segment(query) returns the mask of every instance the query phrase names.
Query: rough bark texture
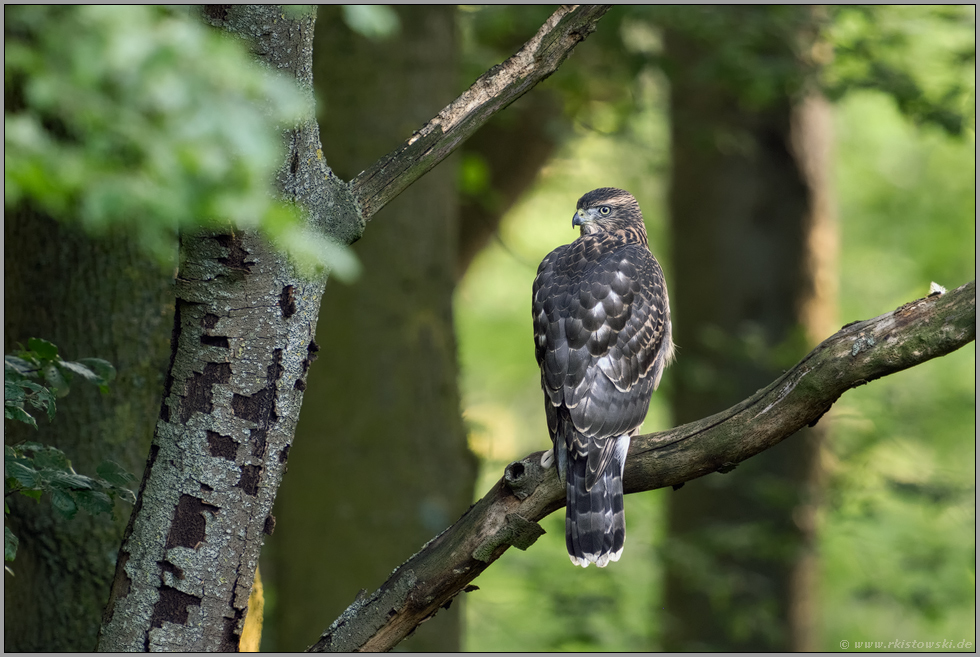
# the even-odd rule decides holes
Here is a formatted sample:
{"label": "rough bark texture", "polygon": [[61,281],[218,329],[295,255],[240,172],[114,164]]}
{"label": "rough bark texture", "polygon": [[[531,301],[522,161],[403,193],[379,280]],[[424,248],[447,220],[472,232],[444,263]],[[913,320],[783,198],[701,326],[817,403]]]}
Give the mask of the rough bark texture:
{"label": "rough bark texture", "polygon": [[507,106],[554,72],[573,48],[595,30],[595,23],[609,10],[607,5],[562,5],[515,55],[482,76],[466,91],[414,134],[403,146],[382,158],[351,182],[364,218],[369,219],[390,199],[394,197],[452,152],[460,143],[471,135],[494,114]]}
{"label": "rough bark texture", "polygon": [[[828,186],[829,157],[818,158],[830,139],[813,102],[807,113],[788,90],[779,89],[765,106],[747,102],[718,75],[705,74],[718,56],[718,43],[669,28],[664,42],[670,62],[673,172],[670,193],[673,276],[669,279],[676,340],[681,356],[674,367],[672,407],[676,423],[700,419],[758,390],[812,345],[805,337],[825,335],[826,328],[805,325],[833,315],[832,292],[819,287],[829,283],[820,276],[835,252]],[[802,584],[813,579],[814,523],[822,426],[766,453],[726,478],[697,481],[668,498],[668,533],[665,544],[664,649],[675,651],[733,650],[752,651],[807,649],[806,613],[799,613],[815,590]],[[790,45],[790,35],[775,30],[766,42],[771,57],[783,67],[804,69]],[[735,17],[749,25],[764,20],[768,8],[752,8]],[[817,232],[831,238],[818,241],[812,236]]]}
{"label": "rough bark texture", "polygon": [[[625,472],[625,491],[629,493],[672,486],[715,472],[729,472],[743,461],[775,445],[805,426],[814,425],[841,395],[850,389],[949,353],[976,339],[976,286],[974,281],[946,294],[922,298],[876,318],[847,325],[816,348],[798,364],[751,397],[716,415],[664,432],[634,438]],[[539,451],[507,467],[503,478],[450,528],[430,541],[419,553],[397,568],[378,590],[355,601],[312,648],[316,651],[390,650],[417,625],[448,604],[511,545],[526,550],[544,530],[535,522],[563,506],[565,496],[553,469],[542,470]]]}
{"label": "rough bark texture", "polygon": [[[170,368],[166,382],[163,402],[137,503],[120,553],[110,599],[104,615],[100,643],[101,650],[237,650],[264,531],[272,528],[271,508],[286,463],[309,366],[317,350],[313,337],[324,281],[299,279],[286,259],[255,233],[199,233],[182,237]],[[359,234],[359,221],[330,208],[344,203],[344,190],[323,163],[315,121],[286,132],[289,151],[278,179],[283,195],[307,209],[312,222],[338,238],[349,242]],[[276,7],[206,7],[206,20],[243,38],[270,65],[293,75],[310,90],[313,13],[289,19]]]}
{"label": "rough bark texture", "polygon": [[[95,387],[78,381],[67,398],[58,400],[58,411],[53,423],[39,416],[37,432],[19,423],[5,421],[5,441],[34,440],[63,449],[79,473],[92,476],[101,461],[112,459],[133,473],[140,473],[153,433],[169,351],[170,318],[173,312],[172,273],[145,262],[145,256],[128,239],[112,238],[96,240],[85,236],[79,228],[63,225],[24,209],[6,214],[4,225],[4,354],[33,336],[53,341],[67,360],[97,356],[111,361],[119,372],[107,395],[101,395]],[[83,512],[70,521],[55,512],[47,498],[38,503],[16,494],[7,500],[12,508],[8,523],[21,542],[13,568],[16,576],[4,575],[4,644],[6,651],[25,652],[91,651],[95,646],[99,622],[113,574],[116,553],[132,506],[119,501],[113,519],[104,514],[94,518]]]}
{"label": "rough bark texture", "polygon": [[[311,371],[290,465],[276,506],[277,530],[269,545],[270,567],[263,567],[276,589],[275,614],[268,627],[266,649],[293,651],[307,648],[323,628],[323,620],[339,615],[363,588],[374,585],[436,533],[448,526],[472,502],[476,463],[468,450],[460,413],[452,303],[457,235],[456,166],[453,158],[436,168],[383,209],[354,249],[364,269],[355,284],[327,284],[316,340],[321,346],[319,365]],[[399,33],[379,43],[353,33],[341,19],[340,8],[323,6],[318,13],[313,73],[320,102],[318,113],[326,157],[337,174],[348,179],[391,148],[455,96],[458,81],[455,10],[452,6],[396,7],[401,25]],[[419,628],[403,647],[409,651],[446,652],[460,650],[460,605]]]}

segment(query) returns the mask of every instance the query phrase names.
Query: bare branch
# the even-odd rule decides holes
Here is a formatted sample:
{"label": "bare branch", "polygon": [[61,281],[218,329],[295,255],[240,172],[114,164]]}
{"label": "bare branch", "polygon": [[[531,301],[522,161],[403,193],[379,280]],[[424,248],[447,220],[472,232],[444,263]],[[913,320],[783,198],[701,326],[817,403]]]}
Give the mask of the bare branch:
{"label": "bare branch", "polygon": [[594,31],[596,22],[610,9],[608,5],[562,5],[545,23],[534,36],[515,55],[478,78],[473,85],[412,136],[401,146],[376,162],[372,167],[358,175],[350,185],[360,208],[363,220],[367,221],[391,200],[446,157],[497,112],[503,109],[553,73],[576,45]]}
{"label": "bare branch", "polygon": [[[975,280],[943,295],[930,295],[875,318],[846,325],[768,387],[722,413],[664,432],[635,437],[626,469],[625,488],[628,493],[676,485],[716,471],[727,472],[738,463],[780,442],[805,426],[815,424],[845,391],[947,354],[975,340],[976,328]],[[424,546],[422,550],[396,569],[379,590],[354,602],[310,650],[319,651],[390,650],[419,624],[445,606],[511,545],[526,550],[543,532],[536,522],[564,505],[564,493],[553,470],[542,471],[539,452],[508,465],[501,480],[451,527]]]}

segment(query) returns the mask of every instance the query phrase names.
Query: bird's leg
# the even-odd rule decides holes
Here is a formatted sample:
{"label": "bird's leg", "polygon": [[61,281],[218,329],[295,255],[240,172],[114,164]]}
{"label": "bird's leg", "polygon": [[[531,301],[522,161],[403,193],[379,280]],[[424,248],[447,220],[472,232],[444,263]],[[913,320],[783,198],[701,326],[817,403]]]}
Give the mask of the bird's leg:
{"label": "bird's leg", "polygon": [[552,467],[554,463],[554,452],[553,448],[545,451],[542,456],[540,462],[542,468],[546,470]]}

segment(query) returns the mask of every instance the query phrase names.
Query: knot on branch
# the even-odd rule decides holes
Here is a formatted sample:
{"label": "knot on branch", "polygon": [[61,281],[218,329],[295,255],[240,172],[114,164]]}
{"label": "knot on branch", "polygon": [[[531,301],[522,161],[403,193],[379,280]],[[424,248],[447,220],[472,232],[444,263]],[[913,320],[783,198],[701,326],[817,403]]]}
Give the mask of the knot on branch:
{"label": "knot on branch", "polygon": [[503,545],[512,546],[522,550],[527,550],[545,531],[535,522],[528,520],[516,513],[512,513],[505,516],[505,525],[479,545],[472,554],[474,559],[487,563],[493,561],[493,552]]}
{"label": "knot on branch", "polygon": [[540,465],[540,452],[528,456],[521,460],[510,463],[505,469],[503,480],[518,499],[523,500],[529,496],[546,477],[547,473]]}

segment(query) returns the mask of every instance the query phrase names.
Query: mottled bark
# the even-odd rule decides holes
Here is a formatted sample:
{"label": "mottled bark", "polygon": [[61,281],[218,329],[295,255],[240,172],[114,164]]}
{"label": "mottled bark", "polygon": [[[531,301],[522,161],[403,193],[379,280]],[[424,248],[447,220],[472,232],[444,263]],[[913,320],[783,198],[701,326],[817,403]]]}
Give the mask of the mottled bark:
{"label": "mottled bark", "polygon": [[[311,371],[289,469],[276,506],[277,531],[270,543],[268,577],[275,587],[277,600],[266,649],[294,651],[307,648],[328,620],[340,614],[363,588],[372,587],[432,536],[452,523],[471,504],[477,463],[468,450],[460,412],[452,308],[458,225],[455,161],[452,157],[404,192],[377,215],[369,232],[353,247],[365,272],[354,284],[327,284],[316,340],[321,347],[319,366]],[[318,112],[326,157],[339,176],[351,178],[451,100],[457,91],[459,57],[455,34],[455,7],[447,6],[398,7],[401,31],[381,43],[353,33],[342,21],[339,7],[320,7],[315,41],[314,76],[320,102]],[[406,650],[452,652],[460,650],[461,608],[459,604],[421,627],[403,646]]]}
{"label": "mottled bark", "polygon": [[[836,243],[829,191],[829,157],[824,156],[831,137],[824,121],[830,109],[814,101],[803,112],[802,91],[793,92],[789,75],[765,102],[749,101],[722,73],[718,44],[691,29],[666,31],[666,54],[670,62],[673,170],[670,197],[673,272],[669,280],[675,332],[680,355],[673,371],[672,407],[676,422],[683,423],[707,416],[762,387],[814,343],[807,337],[825,335],[827,318],[834,315],[832,272]],[[821,428],[803,431],[798,439],[767,452],[728,477],[697,481],[669,497],[665,561],[664,648],[668,650],[729,650],[758,651],[808,649],[805,607],[813,589],[799,584],[813,580],[814,526]],[[792,49],[793,35],[776,31],[755,45],[783,67],[798,69],[797,79],[805,79],[804,64]],[[768,9],[748,9],[728,19],[732,28],[764,22]]]}
{"label": "mottled bark", "polygon": [[[39,416],[37,432],[19,423],[5,421],[5,443],[34,440],[63,449],[79,473],[94,476],[98,464],[110,458],[135,474],[141,472],[159,406],[169,351],[170,318],[173,312],[172,274],[147,261],[136,245],[124,238],[92,239],[77,227],[62,225],[44,216],[23,209],[6,214],[4,225],[4,354],[35,336],[54,342],[67,360],[94,356],[112,361],[119,374],[104,396],[93,386],[78,381],[68,396],[57,401],[57,415],[51,423]],[[6,651],[23,652],[90,651],[95,647],[99,621],[109,590],[117,550],[132,506],[118,501],[114,516],[90,516],[83,511],[70,521],[54,511],[47,496],[39,503],[17,494],[7,499],[11,508],[9,524],[21,542],[11,575],[4,574],[4,643]]]}
{"label": "mottled bark", "polygon": [[[631,493],[679,485],[707,474],[731,472],[736,466],[818,421],[845,391],[957,350],[976,338],[976,281],[944,294],[918,299],[882,316],[846,325],[768,386],[727,410],[668,431],[633,438],[624,477],[624,492]],[[318,651],[389,650],[417,626],[468,589],[468,584],[511,546],[527,550],[544,531],[536,522],[564,505],[566,495],[553,468],[541,469],[541,451],[508,465],[502,479],[451,527],[428,542],[421,551],[393,571],[387,581],[373,594],[360,596],[327,630],[311,650]]]}
{"label": "mottled bark", "polygon": [[[103,650],[237,650],[263,534],[274,527],[271,509],[289,453],[308,369],[317,351],[313,336],[325,278],[306,280],[297,275],[285,257],[254,232],[233,233],[201,232],[182,236],[171,359],[160,415],[136,506],[120,552],[110,600],[105,612],[99,647]],[[359,234],[359,221],[336,210],[344,205],[345,187],[328,171],[322,157],[315,121],[311,118],[285,134],[289,150],[278,180],[282,195],[304,207],[311,223],[348,243]],[[207,7],[207,21],[244,38],[268,64],[292,74],[309,92],[313,14],[287,18],[276,6]]]}

